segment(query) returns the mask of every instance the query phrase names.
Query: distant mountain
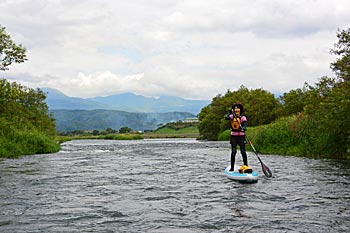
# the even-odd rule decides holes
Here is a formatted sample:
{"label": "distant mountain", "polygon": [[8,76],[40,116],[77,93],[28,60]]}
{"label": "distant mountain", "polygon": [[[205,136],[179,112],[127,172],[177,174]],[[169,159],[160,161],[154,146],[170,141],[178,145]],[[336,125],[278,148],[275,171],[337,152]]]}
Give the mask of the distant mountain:
{"label": "distant mountain", "polygon": [[98,109],[113,109],[113,107],[101,103],[86,99],[73,97],[69,97],[64,94],[61,92],[55,89],[47,88],[42,88],[43,93],[44,92],[48,94],[47,95],[46,102],[50,110],[59,109],[71,109],[69,110],[78,109],[83,109],[87,110]]}
{"label": "distant mountain", "polygon": [[56,89],[44,88],[42,90],[47,93],[47,99],[46,101],[50,110],[61,109],[72,109],[90,110],[97,109],[118,110],[132,112],[147,112],[145,113],[156,112],[162,113],[167,112],[188,112],[197,115],[203,107],[207,106],[210,102],[209,100],[187,100],[182,98],[170,96],[162,96],[158,98],[150,97],[146,97],[130,93],[127,93],[102,97],[87,98],[85,99],[81,98],[69,97]]}
{"label": "distant mountain", "polygon": [[177,112],[159,113],[133,113],[115,110],[51,110],[56,120],[56,129],[61,132],[79,130],[103,130],[109,128],[119,130],[120,128],[125,126],[137,131],[152,130],[156,129],[159,124],[164,124],[170,122],[175,122],[196,116],[190,113]]}
{"label": "distant mountain", "polygon": [[136,95],[131,93],[127,93],[123,94],[115,95],[105,97],[101,97],[89,98],[88,100],[97,102],[111,106],[115,109],[136,112],[171,112],[175,111],[184,112],[189,112],[193,114],[198,114],[202,108],[209,104],[209,101],[205,100],[186,100],[182,98],[170,96],[162,96],[158,98],[149,97],[145,97],[140,95]]}

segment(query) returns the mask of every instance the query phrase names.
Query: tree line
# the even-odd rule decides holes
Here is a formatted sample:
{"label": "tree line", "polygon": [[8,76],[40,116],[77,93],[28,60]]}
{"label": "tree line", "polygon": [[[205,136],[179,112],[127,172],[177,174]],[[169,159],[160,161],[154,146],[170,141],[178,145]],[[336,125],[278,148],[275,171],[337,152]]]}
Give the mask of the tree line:
{"label": "tree line", "polygon": [[136,132],[130,128],[126,126],[125,126],[123,127],[122,127],[118,130],[116,130],[111,128],[107,128],[104,130],[94,130],[90,131],[80,130],[67,131],[63,132],[58,132],[58,135],[63,136],[68,136],[87,135],[93,135],[95,136],[100,135],[117,134],[117,133],[122,134]]}
{"label": "tree line", "polygon": [[236,91],[228,90],[225,95],[218,95],[213,98],[211,103],[202,109],[198,116],[200,123],[198,127],[201,139],[213,140],[228,139],[222,135],[229,131],[229,124],[224,119],[224,115],[228,113],[233,103],[239,102],[244,105],[249,127],[259,126],[255,133],[255,140],[264,152],[300,155],[315,157],[324,157],[350,159],[350,35],[350,28],[343,30],[338,29],[337,34],[338,41],[329,52],[337,57],[334,62],[330,63],[330,67],[334,73],[334,77],[322,76],[315,85],[305,83],[303,87],[292,90],[278,97],[263,89],[249,89],[243,85]]}
{"label": "tree line", "polygon": [[[0,157],[15,157],[26,154],[45,153],[54,152],[59,150],[59,146],[54,139],[56,132],[54,118],[49,114],[48,107],[45,101],[46,95],[39,89],[32,89],[15,82],[10,82],[1,77],[0,82]],[[13,63],[21,63],[27,60],[26,55],[26,49],[21,45],[16,45],[12,40],[10,36],[6,33],[5,28],[0,25],[0,71],[4,71],[9,69],[8,67]]]}

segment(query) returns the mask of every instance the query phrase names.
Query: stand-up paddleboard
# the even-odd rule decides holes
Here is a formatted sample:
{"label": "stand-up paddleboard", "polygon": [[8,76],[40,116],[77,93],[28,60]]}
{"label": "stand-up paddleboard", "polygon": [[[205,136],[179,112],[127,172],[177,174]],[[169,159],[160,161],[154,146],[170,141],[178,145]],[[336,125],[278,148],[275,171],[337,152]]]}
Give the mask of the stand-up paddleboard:
{"label": "stand-up paddleboard", "polygon": [[248,172],[248,173],[240,171],[234,170],[236,171],[229,171],[231,167],[232,166],[228,166],[224,171],[225,175],[230,179],[233,180],[243,183],[256,183],[258,180],[258,173],[254,171]]}

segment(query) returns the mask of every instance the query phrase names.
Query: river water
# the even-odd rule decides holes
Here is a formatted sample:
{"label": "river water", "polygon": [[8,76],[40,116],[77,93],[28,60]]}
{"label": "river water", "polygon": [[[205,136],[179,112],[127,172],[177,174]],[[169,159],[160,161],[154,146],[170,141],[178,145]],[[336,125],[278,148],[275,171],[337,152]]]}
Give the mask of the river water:
{"label": "river water", "polygon": [[[273,171],[273,178],[264,178],[259,162],[254,154],[248,153],[249,164],[259,173],[259,181],[254,184],[240,184],[225,177],[223,170],[229,163],[230,145],[226,142],[202,142],[191,139],[173,139],[167,140],[114,141],[110,140],[94,140],[72,141],[63,144],[60,153],[28,156],[17,159],[0,160],[0,232],[177,232],[181,233],[198,232],[350,232],[350,164],[344,161],[320,160],[274,155],[260,155],[261,159]],[[238,152],[236,164],[241,164],[241,157]]]}

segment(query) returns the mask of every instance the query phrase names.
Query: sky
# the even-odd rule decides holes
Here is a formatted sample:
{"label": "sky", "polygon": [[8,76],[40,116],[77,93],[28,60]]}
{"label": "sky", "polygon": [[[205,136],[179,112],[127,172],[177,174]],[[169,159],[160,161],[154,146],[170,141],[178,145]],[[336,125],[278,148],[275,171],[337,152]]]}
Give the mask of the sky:
{"label": "sky", "polygon": [[338,29],[347,29],[350,25],[350,0],[206,0],[84,0],[74,1],[68,0],[0,0],[0,23],[16,44],[22,44],[27,50],[27,62],[10,65],[10,70],[0,73],[0,77],[34,88],[48,87],[57,89],[70,96],[84,98],[117,94],[129,92],[150,97],[165,96],[176,96],[188,99],[204,99],[209,100],[219,94],[225,94],[227,90],[236,91],[242,84],[249,89],[261,88],[277,95],[302,87],[305,82],[314,85],[323,76],[333,76],[329,66],[336,59],[330,52],[337,40],[336,34]]}

